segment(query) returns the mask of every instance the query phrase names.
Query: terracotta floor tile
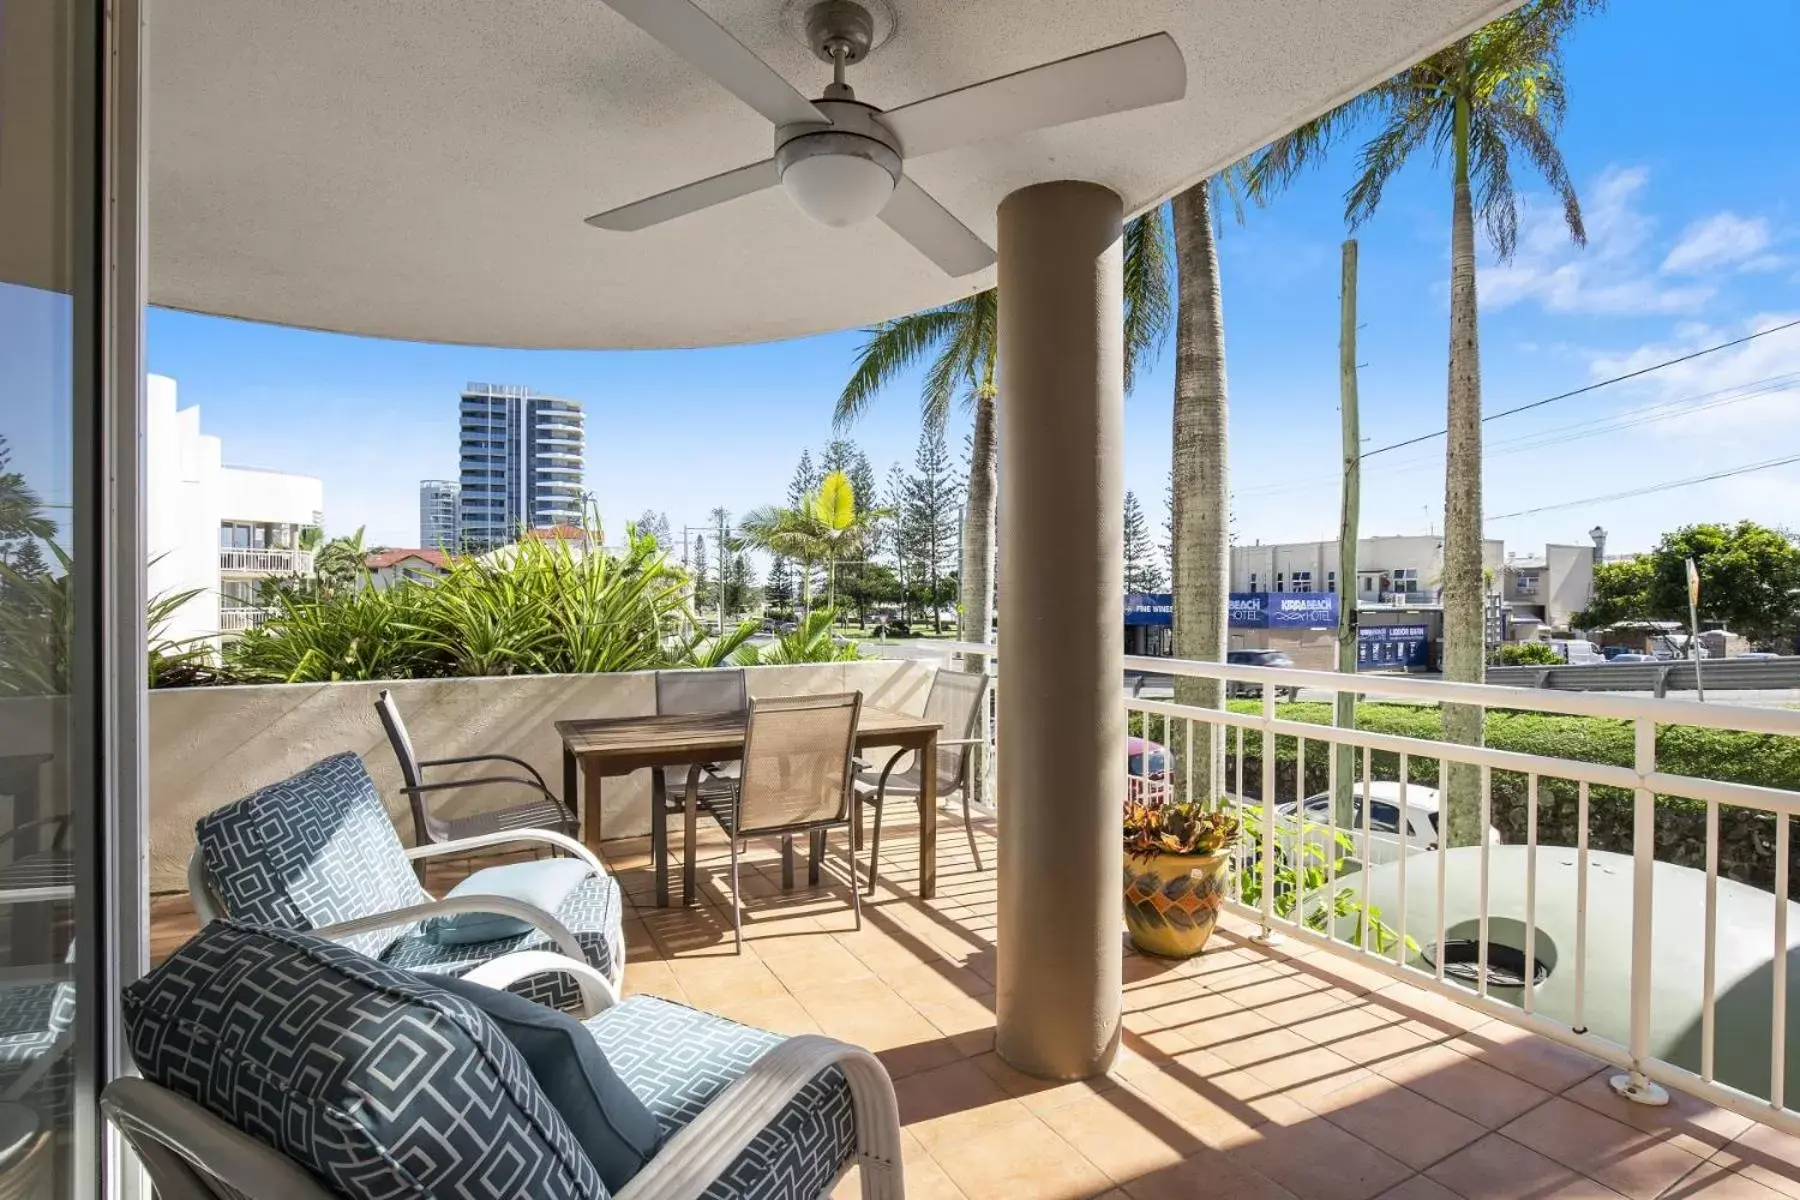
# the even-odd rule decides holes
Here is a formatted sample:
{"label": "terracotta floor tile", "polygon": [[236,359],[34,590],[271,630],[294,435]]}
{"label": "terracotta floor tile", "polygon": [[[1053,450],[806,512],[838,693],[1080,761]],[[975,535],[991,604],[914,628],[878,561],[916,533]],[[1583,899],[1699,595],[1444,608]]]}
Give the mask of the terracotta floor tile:
{"label": "terracotta floor tile", "polygon": [[928,1151],[934,1152],[943,1145],[974,1136],[994,1137],[996,1130],[1030,1113],[999,1084],[971,1062],[964,1060],[895,1080],[895,1088],[902,1124]]}
{"label": "terracotta floor tile", "polygon": [[1123,1184],[1149,1173],[1176,1165],[1185,1157],[1204,1148],[1199,1138],[1182,1124],[1161,1115],[1151,1104],[1127,1090],[1116,1094],[1090,1095],[1037,1112],[1036,1116],[1117,1183]]}
{"label": "terracotta floor tile", "polygon": [[1548,1092],[1440,1045],[1432,1045],[1374,1065],[1375,1071],[1491,1129],[1498,1128],[1549,1098]]}
{"label": "terracotta floor tile", "polygon": [[1305,1118],[1291,1123],[1270,1122],[1257,1129],[1255,1136],[1230,1151],[1233,1158],[1282,1185],[1303,1200],[1365,1200],[1397,1184],[1413,1173],[1407,1166],[1369,1144],[1308,1112]]}
{"label": "terracotta floor tile", "polygon": [[1408,1018],[1455,1036],[1475,1030],[1492,1019],[1487,1014],[1434,993],[1421,990],[1405,983],[1395,982],[1381,989],[1378,995],[1380,1002],[1396,1009]]}
{"label": "terracotta floor tile", "polygon": [[1705,1163],[1664,1194],[1664,1200],[1778,1200],[1784,1194],[1753,1180],[1750,1176],[1717,1163]]}
{"label": "terracotta floor tile", "polygon": [[1041,1115],[1046,1110],[1105,1094],[1117,1089],[1119,1082],[1108,1074],[1081,1081],[1060,1081],[1039,1079],[1016,1070],[991,1051],[970,1058],[975,1065],[996,1082],[1010,1095],[1018,1099],[1030,1110]]}
{"label": "terracotta floor tile", "polygon": [[1788,1197],[1800,1198],[1800,1139],[1766,1126],[1752,1125],[1725,1147],[1716,1152],[1712,1160],[1714,1164],[1733,1168],[1750,1180]]}
{"label": "terracotta floor tile", "polygon": [[1474,1122],[1410,1090],[1380,1076],[1369,1074],[1309,1105],[1332,1123],[1417,1170],[1424,1169],[1484,1136],[1487,1130]]}
{"label": "terracotta floor tile", "polygon": [[1205,1148],[1176,1165],[1148,1173],[1126,1183],[1123,1191],[1134,1200],[1196,1200],[1201,1197],[1212,1197],[1218,1200],[1292,1200],[1293,1193],[1222,1151]]}
{"label": "terracotta floor tile", "polygon": [[1605,1065],[1593,1056],[1496,1019],[1446,1043],[1451,1048],[1549,1091],[1560,1092],[1593,1075]]}
{"label": "terracotta floor tile", "polygon": [[1596,1180],[1635,1200],[1651,1200],[1699,1165],[1702,1160],[1664,1140],[1557,1096],[1504,1127],[1501,1132],[1510,1139]]}
{"label": "terracotta floor tile", "polygon": [[1457,1200],[1456,1194],[1424,1175],[1415,1175],[1410,1179],[1381,1194],[1378,1200]]}
{"label": "terracotta floor tile", "polygon": [[749,1026],[788,1036],[821,1033],[817,1022],[791,994],[756,998],[729,1002],[716,1002],[706,1007],[708,1011]]}
{"label": "terracotta floor tile", "polygon": [[1154,1070],[1124,1078],[1121,1085],[1144,1099],[1158,1111],[1189,1128],[1208,1145],[1222,1150],[1254,1138],[1255,1131],[1272,1119],[1272,1112],[1286,1113],[1279,1096],[1250,1101],[1231,1094],[1215,1079],[1210,1081],[1202,1072]]}
{"label": "terracotta floor tile", "polygon": [[1704,1157],[1755,1127],[1751,1120],[1674,1089],[1670,1089],[1670,1103],[1665,1106],[1642,1105],[1622,1097],[1610,1085],[1610,1079],[1621,1072],[1617,1068],[1605,1067],[1564,1092],[1565,1097],[1632,1127],[1657,1136],[1692,1154]]}
{"label": "terracotta floor tile", "polygon": [[1618,1194],[1498,1134],[1490,1134],[1430,1169],[1426,1174],[1465,1200],[1591,1200],[1614,1197]]}
{"label": "terracotta floor tile", "polygon": [[1021,1110],[1020,1116],[993,1130],[991,1136],[964,1139],[931,1148],[933,1157],[957,1186],[971,1197],[1029,1197],[1040,1200],[1085,1200],[1107,1190],[1111,1185],[1106,1174],[1035,1117]]}
{"label": "terracotta floor tile", "polygon": [[717,1004],[788,995],[788,991],[774,974],[757,959],[702,959],[680,958],[671,962],[675,977],[692,1004],[701,1008],[709,1008]]}
{"label": "terracotta floor tile", "polygon": [[1314,1045],[1294,1035],[1286,1035],[1294,1038],[1296,1044],[1275,1053],[1260,1055],[1253,1061],[1247,1062],[1244,1069],[1279,1093],[1316,1110],[1318,1100],[1359,1081],[1379,1079],[1376,1075],[1329,1050]]}

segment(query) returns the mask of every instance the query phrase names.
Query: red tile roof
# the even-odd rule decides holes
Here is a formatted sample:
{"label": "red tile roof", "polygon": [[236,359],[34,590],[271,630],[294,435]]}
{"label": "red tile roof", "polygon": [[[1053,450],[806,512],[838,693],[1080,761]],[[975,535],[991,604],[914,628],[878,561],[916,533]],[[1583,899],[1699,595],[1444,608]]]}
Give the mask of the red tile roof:
{"label": "red tile roof", "polygon": [[560,524],[546,527],[533,528],[525,531],[523,536],[545,541],[585,541],[587,537],[585,530],[574,525]]}
{"label": "red tile roof", "polygon": [[366,556],[365,566],[370,570],[378,570],[392,566],[408,559],[419,559],[441,570],[448,569],[450,556],[444,551],[435,549],[403,548],[385,550]]}

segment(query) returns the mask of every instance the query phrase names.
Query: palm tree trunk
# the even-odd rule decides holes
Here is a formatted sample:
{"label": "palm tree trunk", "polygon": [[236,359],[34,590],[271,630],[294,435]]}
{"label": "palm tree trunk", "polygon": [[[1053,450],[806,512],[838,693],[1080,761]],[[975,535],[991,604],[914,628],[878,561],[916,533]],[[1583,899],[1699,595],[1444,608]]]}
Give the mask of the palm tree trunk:
{"label": "palm tree trunk", "polygon": [[[1227,462],[1227,397],[1221,291],[1209,179],[1176,196],[1172,203],[1179,290],[1172,440],[1173,476],[1173,629],[1176,657],[1222,663],[1226,654],[1229,569]],[[1176,677],[1174,698],[1180,704],[1219,708],[1223,689],[1218,681]],[[1196,724],[1192,760],[1198,765],[1212,762],[1212,726]],[[1203,779],[1194,781],[1195,798],[1206,798]],[[1185,753],[1174,755],[1185,766]]]}
{"label": "palm tree trunk", "polygon": [[[1459,97],[1455,111],[1450,297],[1450,325],[1443,590],[1444,628],[1443,676],[1451,681],[1480,683],[1484,679],[1486,631],[1483,561],[1481,392],[1478,338],[1478,310],[1472,205],[1469,182],[1469,101]],[[1480,842],[1480,768],[1452,763],[1449,775],[1449,844],[1470,845]],[[1446,740],[1463,745],[1481,745],[1485,712],[1477,706],[1445,704],[1443,714]]]}
{"label": "palm tree trunk", "polygon": [[[971,458],[961,552],[961,641],[987,643],[993,627],[994,599],[997,456],[995,425],[997,399],[991,365],[977,393],[971,444]],[[984,656],[965,657],[965,668],[974,673],[985,673],[986,665]]]}

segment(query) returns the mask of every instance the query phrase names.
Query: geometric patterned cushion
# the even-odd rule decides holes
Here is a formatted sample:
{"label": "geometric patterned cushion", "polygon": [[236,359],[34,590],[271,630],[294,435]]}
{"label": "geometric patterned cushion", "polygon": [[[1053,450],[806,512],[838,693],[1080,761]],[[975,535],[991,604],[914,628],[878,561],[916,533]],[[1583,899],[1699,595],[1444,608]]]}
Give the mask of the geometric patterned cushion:
{"label": "geometric patterned cushion", "polygon": [[[574,933],[589,964],[613,978],[625,962],[621,891],[616,881],[606,874],[591,875],[569,893],[553,914]],[[385,964],[426,973],[460,975],[497,956],[519,950],[555,950],[547,935],[534,928],[531,932],[515,937],[461,945],[442,945],[415,931],[394,941],[378,954]],[[570,977],[559,972],[529,976],[507,990],[552,1008],[567,1011],[579,1007],[579,992]]]}
{"label": "geometric patterned cushion", "polygon": [[[0,1092],[7,1091],[26,1071],[38,1068],[45,1072],[19,1099],[53,1122],[59,1121],[70,1113],[74,1058],[73,1047],[66,1043],[76,1012],[74,984],[64,981],[0,985]],[[54,1053],[56,1060],[47,1064],[40,1060]]]}
{"label": "geometric patterned cushion", "polygon": [[[694,1120],[718,1094],[784,1038],[653,996],[635,995],[586,1022],[615,1072],[658,1118],[665,1140]],[[709,1200],[813,1200],[828,1193],[856,1154],[855,1115],[850,1090],[840,1069],[832,1066],[810,1080],[703,1194]]]}
{"label": "geometric patterned cushion", "polygon": [[454,1197],[458,1200],[601,1200],[607,1193],[597,1174],[511,1044],[475,1007],[416,976],[387,967],[324,939],[219,920],[206,927],[154,972],[125,989],[126,1033],[136,1064],[148,1079],[201,1105],[358,1200]]}
{"label": "geometric patterned cushion", "polygon": [[[364,765],[356,754],[343,752],[200,818],[195,829],[208,878],[229,917],[268,927],[302,932],[427,901],[396,831]],[[400,926],[346,937],[342,944],[374,957],[406,929]]]}

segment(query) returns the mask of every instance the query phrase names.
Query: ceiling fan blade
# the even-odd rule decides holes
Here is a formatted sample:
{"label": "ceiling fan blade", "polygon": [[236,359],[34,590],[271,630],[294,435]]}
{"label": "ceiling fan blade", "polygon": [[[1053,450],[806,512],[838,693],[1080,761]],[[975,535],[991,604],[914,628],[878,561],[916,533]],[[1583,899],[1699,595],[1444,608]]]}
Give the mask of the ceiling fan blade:
{"label": "ceiling fan blade", "polygon": [[912,180],[902,176],[891,199],[879,215],[881,220],[952,277],[960,277],[975,273],[995,263],[995,252]]}
{"label": "ceiling fan blade", "polygon": [[780,175],[775,160],[771,158],[660,193],[586,218],[586,223],[601,229],[628,232],[637,231],[706,208],[779,185]]}
{"label": "ceiling fan blade", "polygon": [[880,118],[900,140],[905,157],[913,158],[973,143],[1177,100],[1186,94],[1185,62],[1176,41],[1164,32],[984,81],[886,112]]}
{"label": "ceiling fan blade", "polygon": [[609,6],[776,125],[799,123],[830,123],[826,117],[782,77],[689,0],[603,0]]}

